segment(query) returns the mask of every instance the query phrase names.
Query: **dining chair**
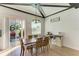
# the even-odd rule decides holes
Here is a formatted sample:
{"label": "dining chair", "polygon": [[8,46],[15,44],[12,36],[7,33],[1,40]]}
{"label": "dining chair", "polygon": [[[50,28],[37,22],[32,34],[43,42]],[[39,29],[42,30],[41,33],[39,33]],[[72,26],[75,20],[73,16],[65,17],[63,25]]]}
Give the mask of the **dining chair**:
{"label": "dining chair", "polygon": [[32,35],[28,35],[28,39],[31,40],[32,39]]}
{"label": "dining chair", "polygon": [[45,37],[43,41],[42,42],[43,50],[46,50],[43,48],[47,48],[47,52],[50,45],[49,44],[49,37]]}
{"label": "dining chair", "polygon": [[37,36],[39,35],[34,35],[35,38],[39,37]]}
{"label": "dining chair", "polygon": [[43,38],[37,38],[35,46],[36,50],[36,56],[38,52],[38,49],[41,49],[42,52],[42,42]]}
{"label": "dining chair", "polygon": [[20,56],[24,56],[24,53],[25,49],[24,44],[22,39],[20,39],[21,49]]}
{"label": "dining chair", "polygon": [[20,39],[21,49],[20,56],[24,56],[24,55],[26,51],[26,50],[30,51],[31,55],[33,54],[33,46],[30,44],[25,44],[23,43],[23,39]]}

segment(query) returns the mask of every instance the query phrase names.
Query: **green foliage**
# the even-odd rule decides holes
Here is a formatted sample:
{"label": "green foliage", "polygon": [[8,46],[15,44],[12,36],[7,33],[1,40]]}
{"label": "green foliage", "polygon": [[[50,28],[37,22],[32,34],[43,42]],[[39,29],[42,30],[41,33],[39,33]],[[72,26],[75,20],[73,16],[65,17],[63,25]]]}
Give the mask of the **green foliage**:
{"label": "green foliage", "polygon": [[12,24],[10,27],[10,31],[19,30],[20,30],[21,26],[21,24],[15,23],[17,24]]}

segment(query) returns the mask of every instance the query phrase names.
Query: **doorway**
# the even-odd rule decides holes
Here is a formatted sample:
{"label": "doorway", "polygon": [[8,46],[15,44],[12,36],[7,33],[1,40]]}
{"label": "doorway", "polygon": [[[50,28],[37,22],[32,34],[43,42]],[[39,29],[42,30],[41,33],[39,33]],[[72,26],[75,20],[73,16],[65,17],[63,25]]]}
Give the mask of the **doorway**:
{"label": "doorway", "polygon": [[9,33],[10,37],[10,45],[11,47],[15,47],[15,46],[19,45],[19,40],[20,38],[24,38],[24,20],[9,20],[9,26],[10,30],[9,28],[10,34]]}

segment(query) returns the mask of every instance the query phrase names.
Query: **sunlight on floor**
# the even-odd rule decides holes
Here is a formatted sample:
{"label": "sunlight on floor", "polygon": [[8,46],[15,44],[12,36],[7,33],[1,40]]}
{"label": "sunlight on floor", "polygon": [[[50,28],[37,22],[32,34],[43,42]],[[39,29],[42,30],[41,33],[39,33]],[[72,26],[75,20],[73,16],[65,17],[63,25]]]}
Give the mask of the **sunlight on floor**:
{"label": "sunlight on floor", "polygon": [[1,52],[0,55],[1,56],[6,56],[13,51],[20,47],[21,46],[15,46],[17,47],[7,49]]}

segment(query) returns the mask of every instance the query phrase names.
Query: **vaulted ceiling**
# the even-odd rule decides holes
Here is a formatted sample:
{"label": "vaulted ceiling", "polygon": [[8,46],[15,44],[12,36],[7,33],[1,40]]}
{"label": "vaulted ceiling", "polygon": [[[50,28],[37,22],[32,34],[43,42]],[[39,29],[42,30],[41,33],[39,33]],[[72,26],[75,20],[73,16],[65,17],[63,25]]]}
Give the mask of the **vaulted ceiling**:
{"label": "vaulted ceiling", "polygon": [[[43,18],[48,17],[52,15],[54,15],[67,10],[71,8],[73,7],[71,6],[76,6],[72,3],[68,4],[70,3],[0,3],[0,7],[1,6],[11,9],[25,13],[36,16],[41,17]],[[77,5],[78,7],[78,4]]]}

